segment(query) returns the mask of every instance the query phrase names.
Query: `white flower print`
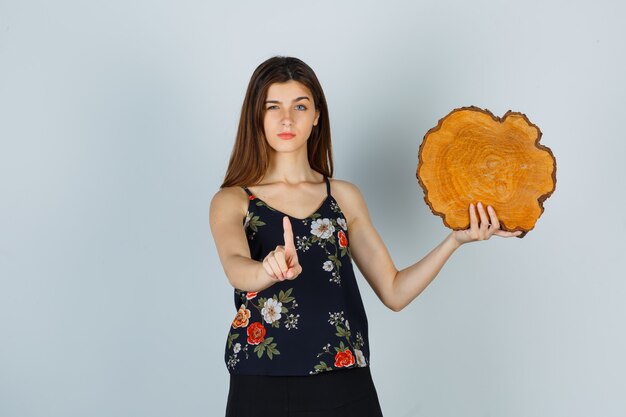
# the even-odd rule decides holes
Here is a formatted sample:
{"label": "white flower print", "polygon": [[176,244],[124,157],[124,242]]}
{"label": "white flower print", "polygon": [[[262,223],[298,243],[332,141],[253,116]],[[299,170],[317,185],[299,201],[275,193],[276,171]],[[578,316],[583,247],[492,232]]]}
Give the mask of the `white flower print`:
{"label": "white flower print", "polygon": [[238,359],[236,354],[234,355],[230,355],[228,360],[227,363],[227,368],[233,369],[240,360]]}
{"label": "white flower print", "polygon": [[342,228],[342,229],[347,231],[347,224],[345,219],[343,218],[337,218],[337,222]]}
{"label": "white flower print", "polygon": [[288,330],[297,329],[298,321],[300,314],[289,314],[286,319],[285,324],[285,326]]}
{"label": "white flower print", "polygon": [[239,343],[235,343],[233,347],[233,351],[234,353],[238,353],[241,349],[241,344]]}
{"label": "white flower print", "polygon": [[359,346],[363,346],[364,344],[364,339],[361,333],[359,332],[357,332],[356,337],[356,344]]}
{"label": "white flower print", "polygon": [[313,221],[311,225],[311,233],[320,238],[324,239],[328,239],[334,234],[335,228],[328,217],[323,219],[318,219]]}
{"label": "white flower print", "polygon": [[329,312],[329,316],[330,316],[329,320],[328,320],[331,325],[335,325],[339,323],[343,323],[345,319],[343,318],[344,311],[340,311],[342,312],[337,312],[333,313]]}
{"label": "white flower print", "polygon": [[323,264],[323,268],[325,271],[329,271],[333,270],[334,266],[332,262],[332,261],[328,260],[330,261],[325,261]]}
{"label": "white flower print", "polygon": [[261,312],[263,316],[265,321],[270,324],[277,320],[281,318],[282,303],[277,301],[272,298],[268,298],[265,302]]}
{"label": "white flower print", "polygon": [[361,367],[365,367],[367,364],[364,355],[362,351],[358,349],[354,349],[355,354],[357,361],[358,366]]}
{"label": "white flower print", "polygon": [[307,236],[302,237],[300,236],[296,236],[296,250],[303,252],[307,251],[311,246],[311,242],[309,237]]}

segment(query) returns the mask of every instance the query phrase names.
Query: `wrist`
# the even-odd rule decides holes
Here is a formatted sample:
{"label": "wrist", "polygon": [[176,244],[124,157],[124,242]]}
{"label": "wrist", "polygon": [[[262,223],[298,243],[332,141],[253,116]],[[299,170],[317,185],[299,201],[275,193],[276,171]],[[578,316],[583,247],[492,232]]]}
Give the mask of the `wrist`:
{"label": "wrist", "polygon": [[256,291],[260,291],[269,287],[274,284],[274,281],[270,275],[268,274],[263,265],[262,262],[259,262],[256,277],[256,285],[259,289]]}
{"label": "wrist", "polygon": [[454,251],[460,247],[463,243],[458,241],[455,237],[455,233],[453,230],[448,236],[445,243],[447,243],[453,252]]}

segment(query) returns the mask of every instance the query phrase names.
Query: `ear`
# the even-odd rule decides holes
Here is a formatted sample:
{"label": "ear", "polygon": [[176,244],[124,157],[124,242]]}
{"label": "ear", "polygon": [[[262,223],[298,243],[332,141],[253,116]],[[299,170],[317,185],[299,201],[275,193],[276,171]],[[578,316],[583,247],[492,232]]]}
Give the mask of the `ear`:
{"label": "ear", "polygon": [[313,123],[313,126],[316,126],[318,123],[319,118],[320,114],[320,111],[318,110],[316,110],[316,116]]}

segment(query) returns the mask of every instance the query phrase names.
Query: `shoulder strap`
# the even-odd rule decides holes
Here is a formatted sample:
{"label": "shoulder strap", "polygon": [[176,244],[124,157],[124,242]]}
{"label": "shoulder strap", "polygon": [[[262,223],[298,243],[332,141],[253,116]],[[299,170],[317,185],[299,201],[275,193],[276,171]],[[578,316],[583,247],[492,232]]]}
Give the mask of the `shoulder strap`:
{"label": "shoulder strap", "polygon": [[253,195],[249,189],[248,190],[247,186],[243,185],[242,187],[246,192],[249,196],[253,196]]}

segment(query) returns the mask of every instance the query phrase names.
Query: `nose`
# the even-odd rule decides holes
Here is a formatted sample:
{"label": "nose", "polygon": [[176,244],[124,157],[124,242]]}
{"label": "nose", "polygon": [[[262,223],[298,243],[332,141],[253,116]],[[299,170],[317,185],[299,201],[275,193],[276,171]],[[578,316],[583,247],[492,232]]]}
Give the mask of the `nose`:
{"label": "nose", "polygon": [[284,126],[289,126],[292,124],[292,120],[291,115],[288,109],[285,111],[284,111],[281,124]]}

